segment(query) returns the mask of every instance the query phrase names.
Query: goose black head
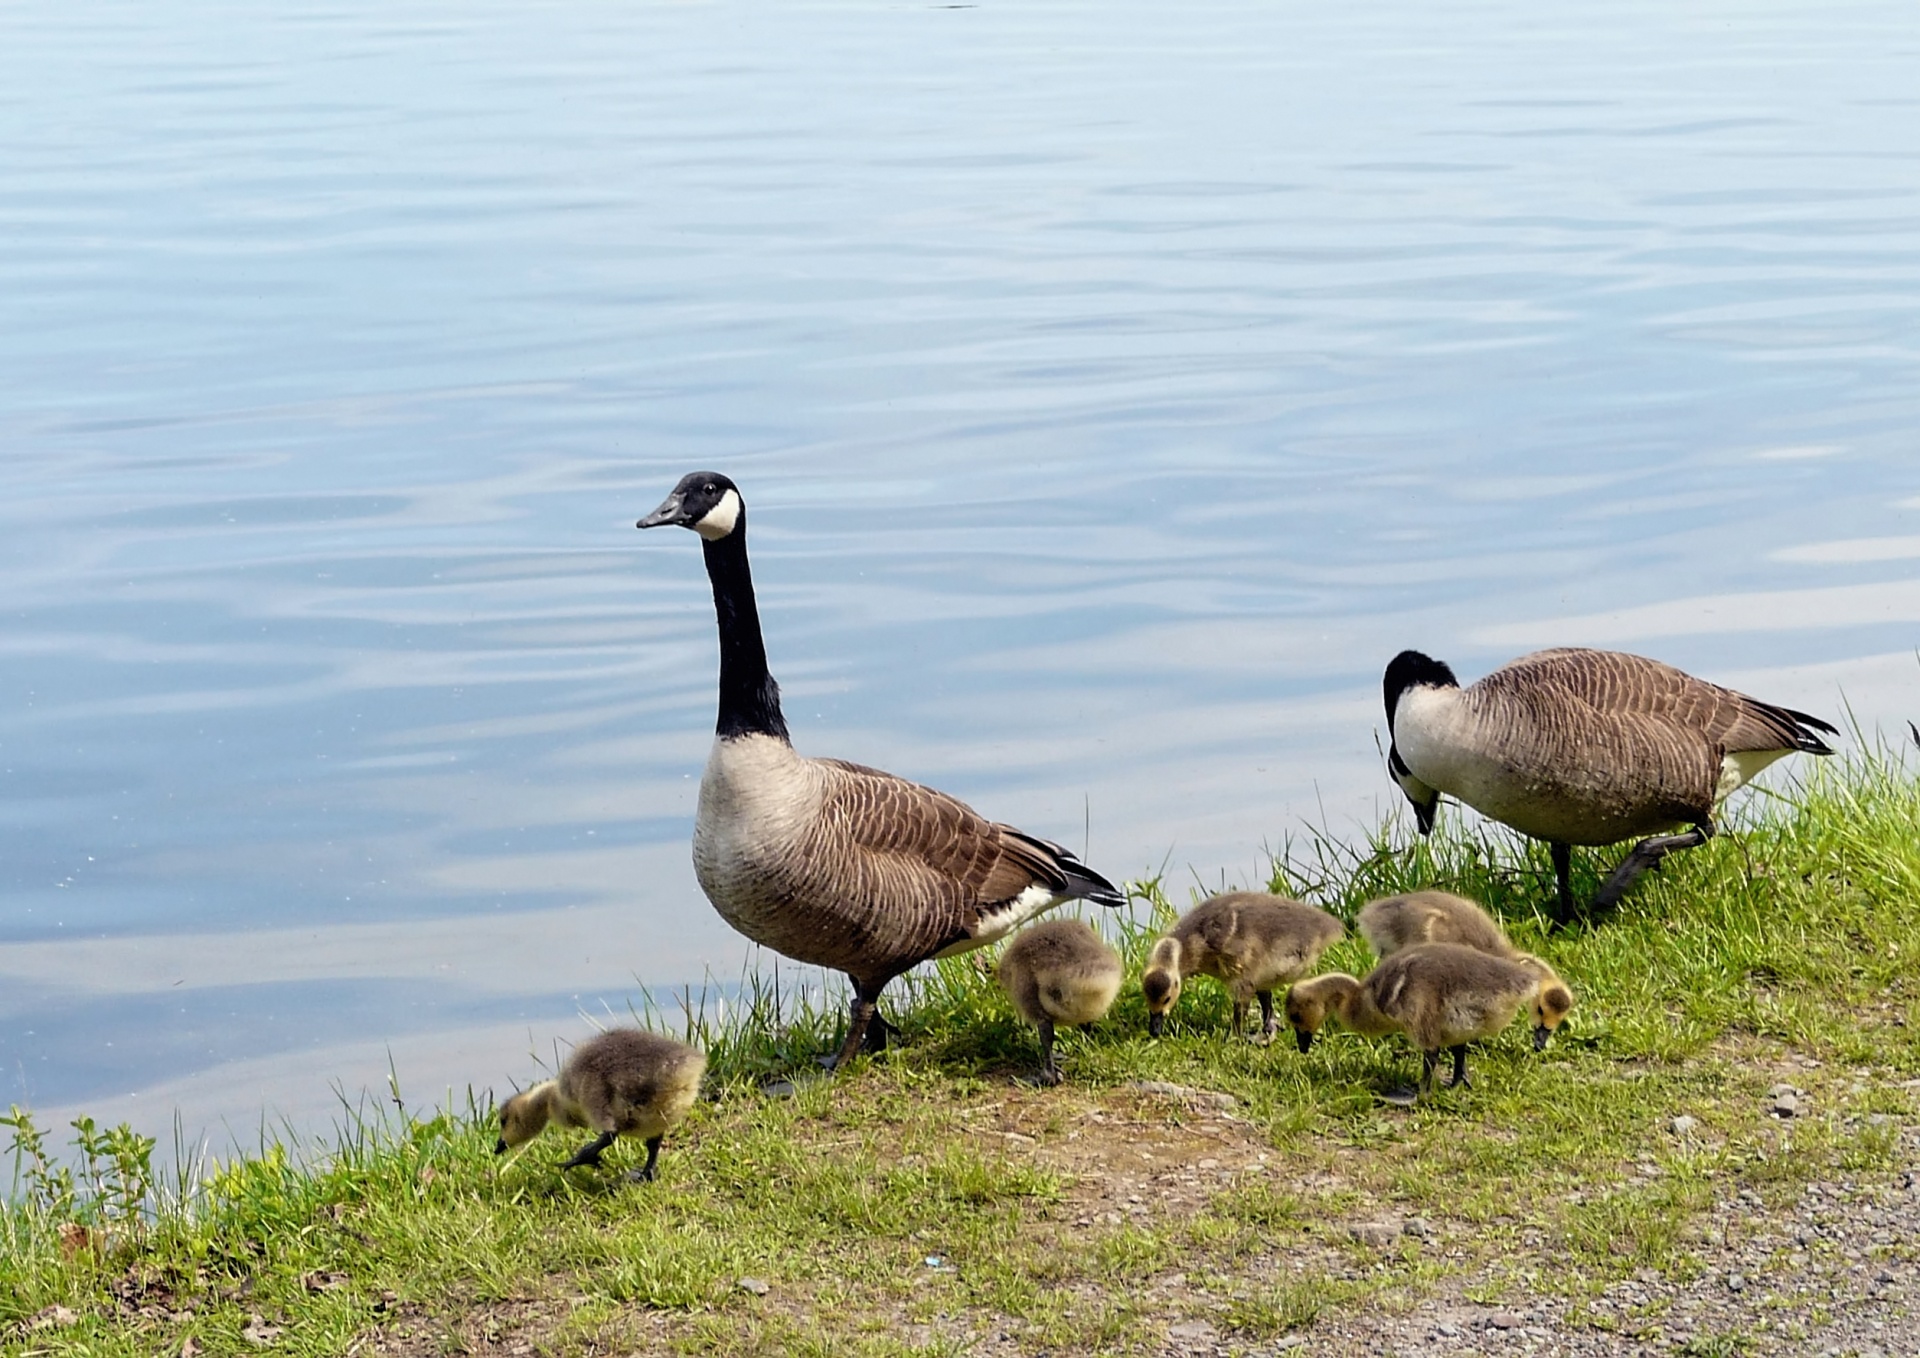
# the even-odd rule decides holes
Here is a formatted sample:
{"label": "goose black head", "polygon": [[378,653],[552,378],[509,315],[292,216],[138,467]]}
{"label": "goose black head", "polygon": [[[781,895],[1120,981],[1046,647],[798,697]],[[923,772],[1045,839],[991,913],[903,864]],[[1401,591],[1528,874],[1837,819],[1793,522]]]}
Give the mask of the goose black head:
{"label": "goose black head", "polygon": [[693,530],[709,541],[718,541],[732,535],[744,521],[744,504],[736,485],[723,474],[702,471],[690,473],[682,478],[658,508],[637,522],[636,527],[642,529],[670,525],[682,526]]}
{"label": "goose black head", "polygon": [[[1418,651],[1406,650],[1395,656],[1386,669],[1383,680],[1383,693],[1391,741],[1399,701],[1406,692],[1417,687],[1458,688],[1457,678],[1449,666]],[[1388,755],[1389,772],[1413,806],[1421,835],[1431,834],[1439,800],[1439,792],[1415,775],[1401,755],[1396,744],[1390,744]]]}
{"label": "goose black head", "polygon": [[1449,666],[1418,651],[1404,650],[1393,658],[1386,668],[1383,681],[1383,693],[1388,724],[1391,734],[1399,699],[1410,689],[1423,686],[1458,688],[1457,678]]}

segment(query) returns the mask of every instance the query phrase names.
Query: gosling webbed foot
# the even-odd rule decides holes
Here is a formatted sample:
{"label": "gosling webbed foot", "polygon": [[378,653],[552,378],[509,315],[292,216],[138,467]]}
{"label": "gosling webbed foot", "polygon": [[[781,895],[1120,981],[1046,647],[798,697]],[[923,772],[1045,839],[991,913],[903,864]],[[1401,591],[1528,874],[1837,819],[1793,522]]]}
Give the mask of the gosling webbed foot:
{"label": "gosling webbed foot", "polygon": [[631,1182],[652,1182],[656,1176],[655,1170],[663,1135],[657,1135],[647,1140],[648,1157],[642,1167],[628,1172],[626,1178]]}

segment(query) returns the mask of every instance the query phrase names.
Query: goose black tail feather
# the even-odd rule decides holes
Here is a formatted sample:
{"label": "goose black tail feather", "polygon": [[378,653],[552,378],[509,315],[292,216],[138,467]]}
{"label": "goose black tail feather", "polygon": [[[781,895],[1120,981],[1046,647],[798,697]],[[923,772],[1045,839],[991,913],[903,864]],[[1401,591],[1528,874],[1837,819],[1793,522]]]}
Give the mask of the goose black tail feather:
{"label": "goose black tail feather", "polygon": [[1108,908],[1123,908],[1127,903],[1128,898],[1124,890],[1117,887],[1107,879],[1070,856],[1060,863],[1068,883],[1068,894]]}
{"label": "goose black tail feather", "polygon": [[1799,727],[1795,748],[1799,751],[1819,755],[1830,755],[1835,751],[1814,732],[1816,731],[1837,737],[1839,730],[1830,723],[1809,714],[1795,710],[1782,708],[1781,711]]}

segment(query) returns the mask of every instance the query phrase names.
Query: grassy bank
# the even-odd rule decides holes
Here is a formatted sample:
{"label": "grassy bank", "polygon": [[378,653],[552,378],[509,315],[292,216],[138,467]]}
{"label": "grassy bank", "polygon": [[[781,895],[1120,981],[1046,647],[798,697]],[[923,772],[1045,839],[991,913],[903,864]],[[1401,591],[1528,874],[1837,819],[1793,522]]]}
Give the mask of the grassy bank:
{"label": "grassy bank", "polygon": [[[1505,917],[1518,944],[1549,957],[1578,993],[1575,1015],[1540,1058],[1517,1028],[1475,1059],[1475,1085],[1402,1112],[1374,1096],[1416,1065],[1406,1046],[1331,1034],[1308,1054],[1226,1040],[1226,998],[1208,981],[1191,985],[1164,1039],[1149,1041],[1136,987],[1096,1033],[1063,1037],[1064,1087],[1036,1091],[1013,1078],[1034,1065],[1035,1041],[970,957],[941,963],[893,999],[906,1043],[835,1081],[808,1078],[838,1019],[761,987],[757,1013],[699,1035],[710,1048],[712,1094],[669,1141],[654,1184],[556,1167],[575,1139],[555,1132],[497,1160],[484,1108],[420,1118],[349,1119],[332,1144],[192,1169],[184,1194],[153,1186],[150,1142],[86,1127],[78,1174],[36,1154],[31,1120],[16,1121],[14,1197],[0,1218],[0,1351],[129,1354],[683,1351],[735,1353],[1157,1352],[1182,1325],[1203,1324],[1228,1350],[1306,1333],[1353,1306],[1399,1307],[1434,1289],[1463,1286],[1478,1300],[1551,1294],[1580,1309],[1621,1278],[1697,1271],[1709,1207],[1741,1192],[1776,1201],[1816,1177],[1889,1173],[1915,1116],[1920,1039],[1920,785],[1898,756],[1823,761],[1784,795],[1758,791],[1737,806],[1721,837],[1644,880],[1615,917],[1550,936],[1537,912],[1552,892],[1546,854],[1451,809],[1430,845],[1398,825],[1358,849],[1312,835],[1290,844],[1274,885],[1347,915],[1372,895],[1436,884],[1474,896]],[[1133,969],[1174,904],[1154,885],[1123,932]],[[1350,937],[1324,965],[1363,972],[1365,946]],[[1780,1116],[1768,1091],[1787,1081],[1801,1091],[1792,1116]],[[1580,854],[1586,894],[1610,854]],[[795,1077],[791,1095],[763,1092],[777,1075]],[[607,1158],[622,1169],[641,1151],[622,1146]]]}

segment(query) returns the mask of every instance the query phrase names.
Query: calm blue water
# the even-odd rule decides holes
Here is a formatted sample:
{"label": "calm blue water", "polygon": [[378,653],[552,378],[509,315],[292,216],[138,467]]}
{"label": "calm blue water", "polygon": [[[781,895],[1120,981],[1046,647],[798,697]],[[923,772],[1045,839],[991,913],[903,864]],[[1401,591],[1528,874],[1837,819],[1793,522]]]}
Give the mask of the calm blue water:
{"label": "calm blue water", "polygon": [[1561,641],[1637,648],[1775,699],[1897,726],[1920,711],[1920,108],[1912,11],[1902,4],[1668,6],[1135,4],[522,6],[463,4],[73,4],[0,9],[0,1104],[249,1131],[264,1113],[311,1122],[394,1066],[417,1095],[499,1082],[647,985],[737,977],[746,955],[698,894],[684,847],[713,711],[712,615],[694,539],[631,529],[683,470],[717,466],[744,484],[771,654],[800,747],[893,768],[1076,847],[1109,874],[1245,883],[1305,820],[1348,830],[1395,804],[1375,747],[1380,666],[1408,644],[1476,673],[1521,650]]}

